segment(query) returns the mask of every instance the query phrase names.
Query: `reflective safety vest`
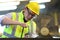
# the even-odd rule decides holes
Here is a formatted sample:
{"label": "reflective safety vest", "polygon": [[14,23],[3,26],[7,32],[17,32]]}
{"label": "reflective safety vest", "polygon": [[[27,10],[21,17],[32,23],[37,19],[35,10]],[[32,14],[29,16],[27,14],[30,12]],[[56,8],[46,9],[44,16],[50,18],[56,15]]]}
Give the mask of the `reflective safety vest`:
{"label": "reflective safety vest", "polygon": [[[6,24],[6,26],[3,33],[2,38],[21,38],[21,34],[23,39],[25,35],[27,32],[28,34],[28,27],[26,28],[24,28],[23,34],[22,36],[22,31],[23,27],[19,25],[11,25],[13,24],[7,26]],[[24,19],[23,12],[18,13],[18,16],[17,13],[13,12],[12,13],[12,19],[13,21],[16,20],[20,22],[23,22],[24,24],[24,20],[23,17]],[[29,24],[31,24],[29,20],[26,24],[28,24],[29,28],[31,25]],[[33,26],[36,30],[36,25],[33,21],[34,26]]]}

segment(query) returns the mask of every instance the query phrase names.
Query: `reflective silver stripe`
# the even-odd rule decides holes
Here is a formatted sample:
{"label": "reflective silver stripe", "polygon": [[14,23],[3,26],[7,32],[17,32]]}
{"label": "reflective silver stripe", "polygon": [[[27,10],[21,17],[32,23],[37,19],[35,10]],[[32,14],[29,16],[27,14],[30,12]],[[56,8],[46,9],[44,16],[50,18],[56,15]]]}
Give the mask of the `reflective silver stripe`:
{"label": "reflective silver stripe", "polygon": [[16,25],[14,25],[14,27],[12,31],[12,34],[10,35],[14,35],[16,30]]}
{"label": "reflective silver stripe", "polygon": [[30,36],[33,32],[33,23],[31,18],[30,22],[30,26],[28,26],[28,33]]}
{"label": "reflective silver stripe", "polygon": [[[17,25],[14,25],[14,27],[12,31],[12,35],[14,35],[16,30]],[[18,22],[18,13],[16,13],[16,19]]]}
{"label": "reflective silver stripe", "polygon": [[31,25],[30,23],[31,27],[31,33],[33,33],[33,21],[32,23],[33,19],[31,19]]}
{"label": "reflective silver stripe", "polygon": [[9,34],[8,34],[5,32],[2,34],[6,36],[9,38],[18,38],[13,35]]}
{"label": "reflective silver stripe", "polygon": [[[9,37],[7,38],[18,38],[14,36],[16,30],[16,26],[18,25],[14,25],[14,29],[13,27],[12,32],[13,33],[9,34],[5,32],[2,34]],[[17,18],[16,19],[17,21],[18,16],[16,15]]]}

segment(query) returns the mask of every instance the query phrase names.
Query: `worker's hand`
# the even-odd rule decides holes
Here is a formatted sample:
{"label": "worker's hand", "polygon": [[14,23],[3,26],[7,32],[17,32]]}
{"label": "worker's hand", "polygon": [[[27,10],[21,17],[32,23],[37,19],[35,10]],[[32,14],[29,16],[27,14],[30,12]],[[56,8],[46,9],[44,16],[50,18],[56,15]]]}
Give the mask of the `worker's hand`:
{"label": "worker's hand", "polygon": [[25,35],[24,38],[31,38],[30,35]]}
{"label": "worker's hand", "polygon": [[20,26],[25,27],[25,28],[29,26],[25,23],[21,23]]}

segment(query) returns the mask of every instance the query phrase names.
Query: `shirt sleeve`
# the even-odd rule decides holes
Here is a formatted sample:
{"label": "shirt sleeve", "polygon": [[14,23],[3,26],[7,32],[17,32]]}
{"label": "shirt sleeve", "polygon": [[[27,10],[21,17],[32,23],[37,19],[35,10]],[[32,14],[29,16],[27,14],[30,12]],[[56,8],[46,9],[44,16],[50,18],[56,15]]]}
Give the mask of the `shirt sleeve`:
{"label": "shirt sleeve", "polygon": [[11,17],[12,13],[7,13],[9,14],[1,15],[0,18],[0,22],[1,26],[3,26],[2,21],[6,16],[10,18],[12,17],[12,15]]}

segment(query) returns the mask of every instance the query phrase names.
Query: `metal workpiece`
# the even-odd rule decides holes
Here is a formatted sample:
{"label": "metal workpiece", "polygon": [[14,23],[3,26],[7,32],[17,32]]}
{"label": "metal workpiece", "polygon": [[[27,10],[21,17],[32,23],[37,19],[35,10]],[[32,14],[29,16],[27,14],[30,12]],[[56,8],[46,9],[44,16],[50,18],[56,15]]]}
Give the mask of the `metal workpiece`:
{"label": "metal workpiece", "polygon": [[[60,24],[59,19],[60,21],[59,16],[60,14],[59,14],[55,11],[53,12],[52,13],[48,15],[44,14],[42,14],[35,20],[37,24],[37,31],[38,29],[37,33],[39,34],[39,37],[46,37],[59,36],[60,34],[59,32],[60,28],[59,24],[60,26],[59,22]],[[37,21],[37,19],[38,19],[38,20]]]}

